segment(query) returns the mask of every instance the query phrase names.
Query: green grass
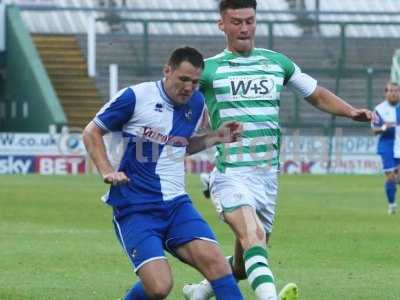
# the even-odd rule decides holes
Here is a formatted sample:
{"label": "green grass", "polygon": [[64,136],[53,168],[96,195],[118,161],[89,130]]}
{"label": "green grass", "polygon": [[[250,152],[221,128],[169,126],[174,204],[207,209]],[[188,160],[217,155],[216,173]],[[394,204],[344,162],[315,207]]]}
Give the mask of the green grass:
{"label": "green grass", "polygon": [[[276,223],[270,246],[270,262],[276,277],[278,287],[292,281],[299,285],[302,300],[353,300],[400,299],[400,215],[388,216],[383,191],[383,178],[379,176],[296,176],[282,176]],[[114,235],[111,220],[111,210],[98,199],[106,187],[95,176],[69,177],[17,176],[0,176],[0,300],[16,299],[115,299],[122,296],[124,292],[136,279]],[[201,197],[199,179],[194,176],[189,178],[189,189],[196,205],[213,227],[226,255],[231,254],[232,237],[226,225],[218,220],[210,202]],[[169,256],[173,268],[175,285],[169,299],[182,299],[180,291],[184,283],[201,279],[196,272]],[[255,299],[246,282],[242,282],[241,287],[246,299]]]}

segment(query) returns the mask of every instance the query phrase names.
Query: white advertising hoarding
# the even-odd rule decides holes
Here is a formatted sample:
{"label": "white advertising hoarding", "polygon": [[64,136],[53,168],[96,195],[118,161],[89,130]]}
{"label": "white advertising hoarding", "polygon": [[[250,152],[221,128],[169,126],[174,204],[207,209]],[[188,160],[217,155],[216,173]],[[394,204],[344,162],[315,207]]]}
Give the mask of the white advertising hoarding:
{"label": "white advertising hoarding", "polygon": [[[323,136],[285,136],[282,138],[280,159],[282,173],[294,174],[299,173],[319,174],[334,173],[359,174],[375,174],[381,172],[380,158],[376,153],[376,139],[371,136],[350,136],[333,138],[331,145],[329,137]],[[67,132],[63,134],[58,134],[0,133],[0,174],[25,174],[29,173],[52,174],[80,174],[88,171],[90,163],[87,159],[87,154],[83,145],[81,133]],[[187,158],[186,162],[187,172],[192,173],[208,172],[212,171],[215,152],[212,149]]]}

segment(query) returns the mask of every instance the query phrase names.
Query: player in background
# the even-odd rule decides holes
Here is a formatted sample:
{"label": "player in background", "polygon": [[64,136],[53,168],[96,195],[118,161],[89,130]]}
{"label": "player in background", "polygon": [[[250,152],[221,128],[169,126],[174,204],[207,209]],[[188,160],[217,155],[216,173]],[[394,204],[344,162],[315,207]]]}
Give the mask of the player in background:
{"label": "player in background", "polygon": [[375,107],[374,112],[374,116],[372,124],[372,129],[374,134],[379,136],[377,153],[381,156],[382,164],[386,179],[385,184],[385,190],[388,203],[388,214],[396,214],[396,196],[398,177],[399,175],[398,170],[400,163],[400,131],[398,133],[400,121],[400,104],[399,106],[400,95],[399,86],[395,83],[389,83],[385,87],[385,100]]}
{"label": "player in background", "polygon": [[[190,199],[184,188],[184,158],[186,154],[192,154],[219,143],[236,141],[240,137],[241,125],[236,122],[228,122],[215,131],[202,135],[194,135],[202,117],[205,106],[203,96],[197,89],[204,64],[202,55],[194,48],[184,47],[175,50],[164,68],[164,79],[154,82],[146,82],[129,87],[120,91],[117,96],[106,104],[84,130],[83,137],[86,148],[105,182],[112,185],[103,200],[113,208],[113,222],[117,236],[123,248],[140,280],[126,294],[124,300],[166,299],[172,287],[172,274],[164,253],[166,250],[196,269],[210,281],[217,299],[238,300],[243,299],[227,261],[220,251],[213,233],[208,225],[194,208]],[[107,157],[102,136],[108,132],[122,132],[126,147],[118,169],[114,169]]]}
{"label": "player in background", "polygon": [[[212,129],[218,128],[224,121],[233,120],[242,122],[244,127],[241,142],[217,146],[218,154],[216,161],[216,168],[211,175],[210,182],[211,197],[218,211],[231,228],[236,238],[234,254],[229,260],[234,274],[238,280],[246,278],[259,300],[276,300],[278,297],[275,286],[275,280],[268,262],[267,245],[274,220],[278,181],[280,141],[279,109],[280,95],[284,87],[289,87],[312,105],[325,112],[359,121],[370,122],[372,113],[368,110],[355,108],[323,87],[317,85],[317,81],[305,73],[292,61],[281,53],[254,47],[256,24],[256,0],[222,0],[219,4],[220,19],[217,24],[219,28],[226,36],[226,50],[206,60],[206,66],[201,79],[200,88],[205,96]],[[198,284],[186,285],[182,291],[186,299],[209,299],[213,294],[209,285],[205,280]],[[280,292],[279,299],[291,300],[299,298],[296,284],[289,284]]]}

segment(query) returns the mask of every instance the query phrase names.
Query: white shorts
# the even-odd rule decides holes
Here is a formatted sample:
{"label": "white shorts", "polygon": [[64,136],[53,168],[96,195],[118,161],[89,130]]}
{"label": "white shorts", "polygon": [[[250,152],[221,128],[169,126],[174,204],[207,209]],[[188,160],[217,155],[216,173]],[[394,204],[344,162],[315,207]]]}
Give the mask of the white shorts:
{"label": "white shorts", "polygon": [[222,173],[215,169],[210,176],[210,192],[213,202],[217,209],[218,213],[233,210],[241,206],[250,206],[256,209],[256,211],[267,233],[272,232],[272,226],[274,221],[276,201],[278,189],[278,176],[276,172],[269,172],[257,170],[245,173],[232,172]]}

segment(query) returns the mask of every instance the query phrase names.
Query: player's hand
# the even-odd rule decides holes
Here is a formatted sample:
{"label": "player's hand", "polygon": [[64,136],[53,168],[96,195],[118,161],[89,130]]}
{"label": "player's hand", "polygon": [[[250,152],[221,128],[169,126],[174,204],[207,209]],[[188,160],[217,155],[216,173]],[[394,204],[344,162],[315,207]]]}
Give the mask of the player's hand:
{"label": "player's hand", "polygon": [[372,113],[370,110],[364,109],[355,109],[351,111],[351,119],[355,121],[364,122],[370,122],[372,119]]}
{"label": "player's hand", "polygon": [[243,126],[241,123],[234,121],[230,121],[232,122],[227,122],[222,124],[220,128],[218,129],[217,134],[220,142],[223,143],[229,143],[238,141],[241,137],[241,134],[243,130]]}
{"label": "player's hand", "polygon": [[127,175],[123,172],[113,172],[103,175],[103,181],[108,184],[117,185],[125,184],[131,180],[126,176]]}

